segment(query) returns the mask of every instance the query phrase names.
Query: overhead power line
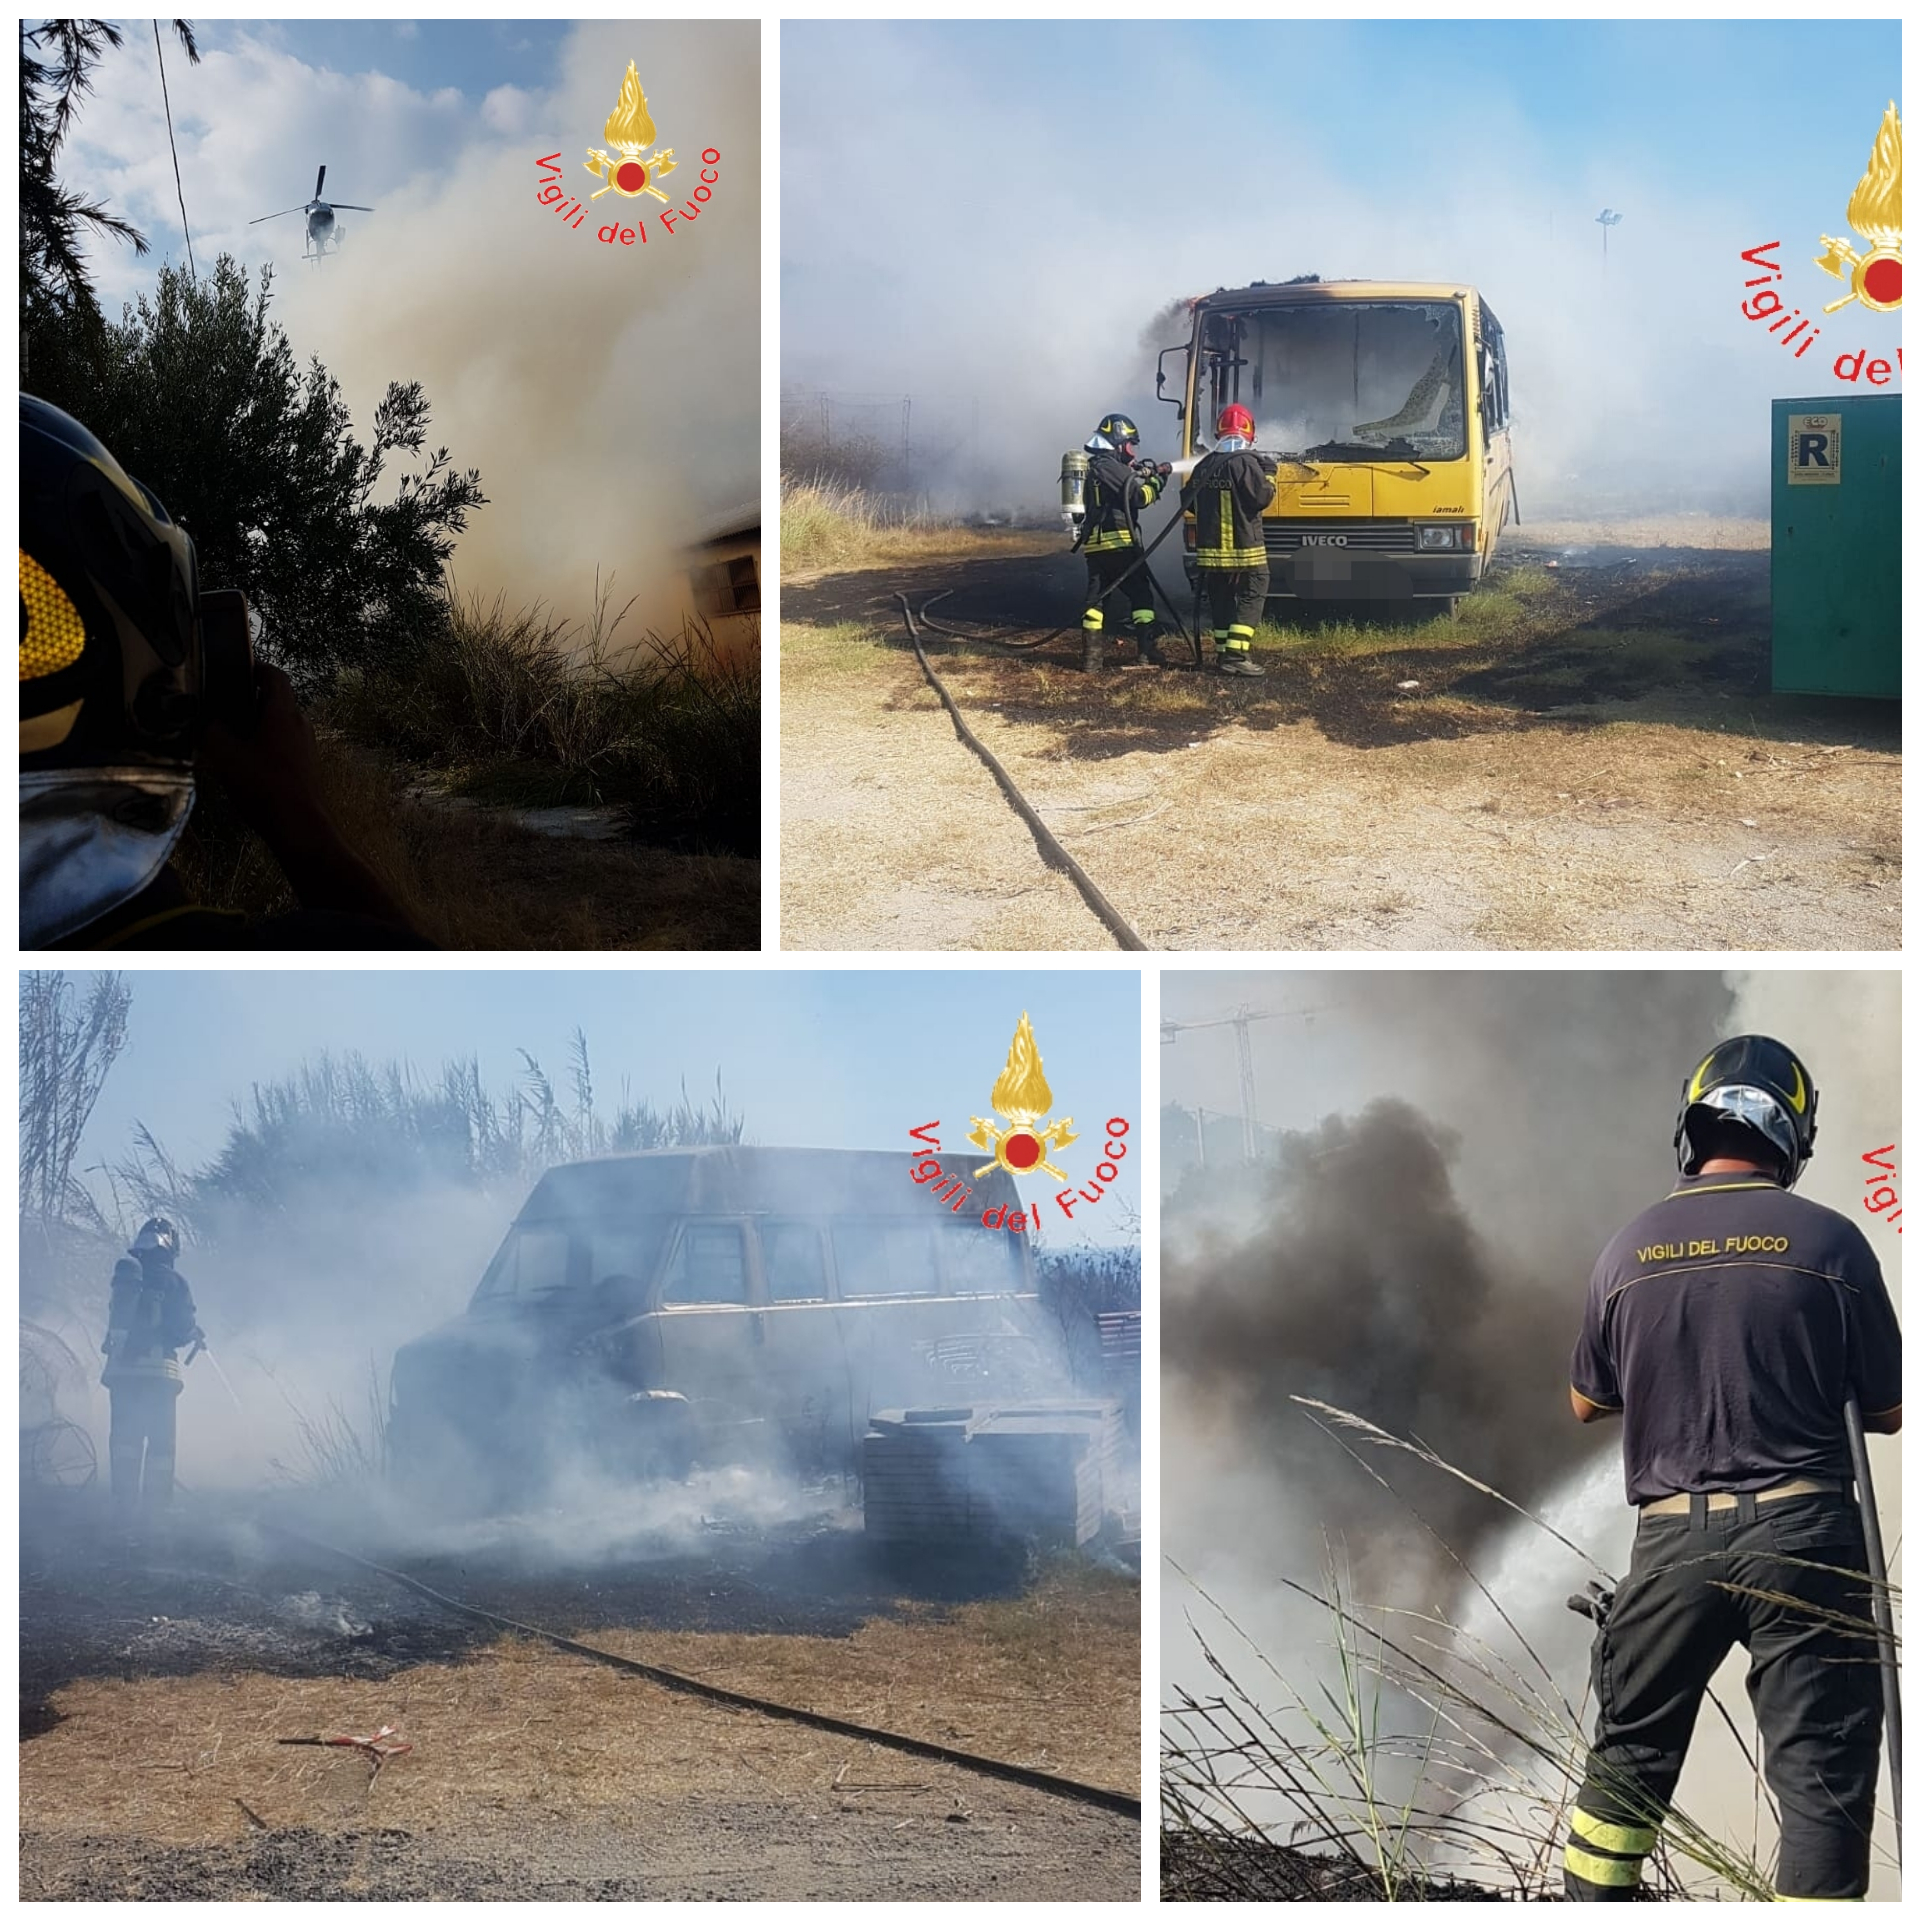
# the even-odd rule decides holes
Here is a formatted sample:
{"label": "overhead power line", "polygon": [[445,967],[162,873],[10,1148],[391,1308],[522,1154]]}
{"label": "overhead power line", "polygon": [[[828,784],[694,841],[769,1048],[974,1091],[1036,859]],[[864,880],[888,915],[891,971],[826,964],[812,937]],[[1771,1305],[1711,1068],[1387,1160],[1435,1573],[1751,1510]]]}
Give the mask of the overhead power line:
{"label": "overhead power line", "polygon": [[169,140],[189,262],[190,277],[198,281],[192,252],[190,230],[187,219],[177,153],[171,120],[170,103],[164,69],[164,56],[158,28],[159,23],[156,19],[153,24],[157,56],[159,63]]}

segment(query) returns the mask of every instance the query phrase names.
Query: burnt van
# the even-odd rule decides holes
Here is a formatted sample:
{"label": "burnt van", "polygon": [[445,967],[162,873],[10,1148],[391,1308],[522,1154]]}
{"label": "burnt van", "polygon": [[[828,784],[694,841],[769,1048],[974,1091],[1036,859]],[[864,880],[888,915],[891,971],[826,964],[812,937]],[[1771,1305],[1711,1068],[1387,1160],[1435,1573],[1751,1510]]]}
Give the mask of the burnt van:
{"label": "burnt van", "polygon": [[874,1410],[1056,1394],[1067,1373],[1059,1330],[1040,1299],[1027,1237],[983,1222],[992,1209],[1022,1207],[1014,1182],[997,1168],[971,1180],[971,1197],[959,1213],[912,1180],[909,1153],[712,1146],[611,1156],[550,1169],[528,1197],[461,1317],[399,1349],[392,1366],[389,1443],[396,1476],[471,1506],[531,1497],[577,1470],[624,1479],[682,1476],[698,1466],[742,1462],[813,1472],[852,1469]]}

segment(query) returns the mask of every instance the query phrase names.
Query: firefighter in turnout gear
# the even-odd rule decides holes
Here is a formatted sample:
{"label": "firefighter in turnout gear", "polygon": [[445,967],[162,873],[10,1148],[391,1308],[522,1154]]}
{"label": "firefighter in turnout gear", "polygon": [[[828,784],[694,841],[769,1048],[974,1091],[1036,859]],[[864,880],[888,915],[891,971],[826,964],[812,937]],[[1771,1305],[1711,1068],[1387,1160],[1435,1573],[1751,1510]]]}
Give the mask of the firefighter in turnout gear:
{"label": "firefighter in turnout gear", "polygon": [[1845,1407],[1856,1397],[1868,1432],[1900,1429],[1901,1339],[1876,1257],[1852,1221],[1790,1192],[1813,1149],[1817,1096],[1803,1063],[1778,1040],[1747,1035],[1716,1046],[1685,1084],[1675,1138],[1680,1176],[1675,1190],[1614,1237],[1595,1267],[1571,1371],[1573,1412],[1583,1421],[1621,1416],[1627,1498],[1639,1511],[1630,1568],[1596,1634],[1592,1672],[1599,1719],[1564,1851],[1566,1897],[1578,1900],[1632,1900],[1669,1809],[1708,1683],[1736,1643],[1749,1654],[1748,1684],[1779,1824],[1777,1898],[1861,1901],[1867,1889],[1882,1715],[1862,1522],[1854,1496]]}
{"label": "firefighter in turnout gear", "polygon": [[1089,458],[1081,541],[1088,568],[1088,591],[1083,623],[1083,669],[1093,674],[1103,665],[1108,603],[1123,596],[1130,615],[1129,628],[1144,665],[1160,666],[1158,619],[1147,564],[1140,564],[1145,546],[1138,523],[1139,513],[1162,496],[1171,467],[1150,462],[1134,463],[1140,430],[1125,414],[1109,413],[1084,445]]}
{"label": "firefighter in turnout gear", "polygon": [[1225,674],[1258,678],[1264,671],[1251,661],[1251,643],[1264,609],[1270,576],[1261,515],[1276,495],[1275,480],[1254,449],[1255,421],[1247,408],[1232,403],[1218,415],[1215,446],[1196,465],[1182,491],[1181,508],[1196,515],[1196,564],[1210,610],[1217,666]]}
{"label": "firefighter in turnout gear", "polygon": [[184,1384],[176,1353],[184,1345],[196,1352],[205,1345],[187,1282],[176,1270],[177,1231],[168,1220],[153,1217],[144,1223],[128,1255],[117,1263],[112,1279],[108,1330],[102,1349],[107,1359],[102,1378],[111,1400],[110,1465],[112,1499],[117,1515],[130,1520],[142,1506],[151,1512],[171,1503],[175,1464],[176,1400]]}

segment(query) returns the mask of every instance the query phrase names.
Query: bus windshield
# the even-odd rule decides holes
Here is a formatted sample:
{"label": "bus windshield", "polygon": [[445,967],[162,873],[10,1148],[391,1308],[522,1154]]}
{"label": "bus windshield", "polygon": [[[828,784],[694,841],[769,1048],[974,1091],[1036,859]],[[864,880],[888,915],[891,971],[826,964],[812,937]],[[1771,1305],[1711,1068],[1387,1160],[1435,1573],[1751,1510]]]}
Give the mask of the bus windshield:
{"label": "bus windshield", "polygon": [[1344,301],[1208,313],[1202,321],[1203,370],[1211,382],[1214,412],[1232,399],[1251,406],[1264,450],[1328,462],[1382,459],[1451,460],[1467,451],[1460,308],[1451,303]]}

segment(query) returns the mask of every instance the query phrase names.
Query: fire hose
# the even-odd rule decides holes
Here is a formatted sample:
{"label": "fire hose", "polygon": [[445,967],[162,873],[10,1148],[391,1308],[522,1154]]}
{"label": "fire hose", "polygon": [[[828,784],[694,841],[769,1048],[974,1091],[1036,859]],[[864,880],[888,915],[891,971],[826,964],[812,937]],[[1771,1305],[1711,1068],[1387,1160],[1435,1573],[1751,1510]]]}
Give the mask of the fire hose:
{"label": "fire hose", "polygon": [[[1065,873],[1087,905],[1125,951],[1150,951],[1147,946],[1038,815],[1000,761],[971,731],[958,707],[926,656],[913,609],[904,593],[896,593],[915,654],[926,680],[943,704],[961,741],[983,761],[1017,814],[1027,826],[1047,866]],[[925,607],[945,597],[938,593],[923,605],[920,618],[925,621]]]}
{"label": "fire hose", "polygon": [[1141,1799],[1058,1775],[723,1688],[667,1669],[653,1666],[457,1600],[408,1575],[334,1545],[267,1523],[262,1529],[307,1549],[330,1555],[388,1579],[452,1613],[547,1643],[564,1651],[647,1679],[669,1690],[950,1765],[1113,1812],[1137,1821],[1141,1818]]}
{"label": "fire hose", "polygon": [[[1164,606],[1176,632],[1192,652],[1195,668],[1204,665],[1198,633],[1190,632],[1149,564],[1153,554],[1185,516],[1178,510],[1129,567],[1114,580],[1106,591],[1110,594],[1116,591],[1142,567],[1146,567],[1149,584]],[[1082,631],[1078,627],[1063,626],[1034,640],[1014,641],[987,634],[967,632],[950,624],[928,618],[925,609],[946,594],[933,595],[922,607],[920,618],[929,631],[969,643],[990,645],[1011,653],[1034,653],[1068,635]]]}
{"label": "fire hose", "polygon": [[1902,1720],[1896,1645],[1885,1557],[1865,1440],[1865,1430],[1857,1396],[1849,1394],[1845,1408],[1845,1421],[1859,1504],[1871,1590],[1872,1608],[1881,1672],[1885,1735],[1898,1859],[1901,1846]]}

